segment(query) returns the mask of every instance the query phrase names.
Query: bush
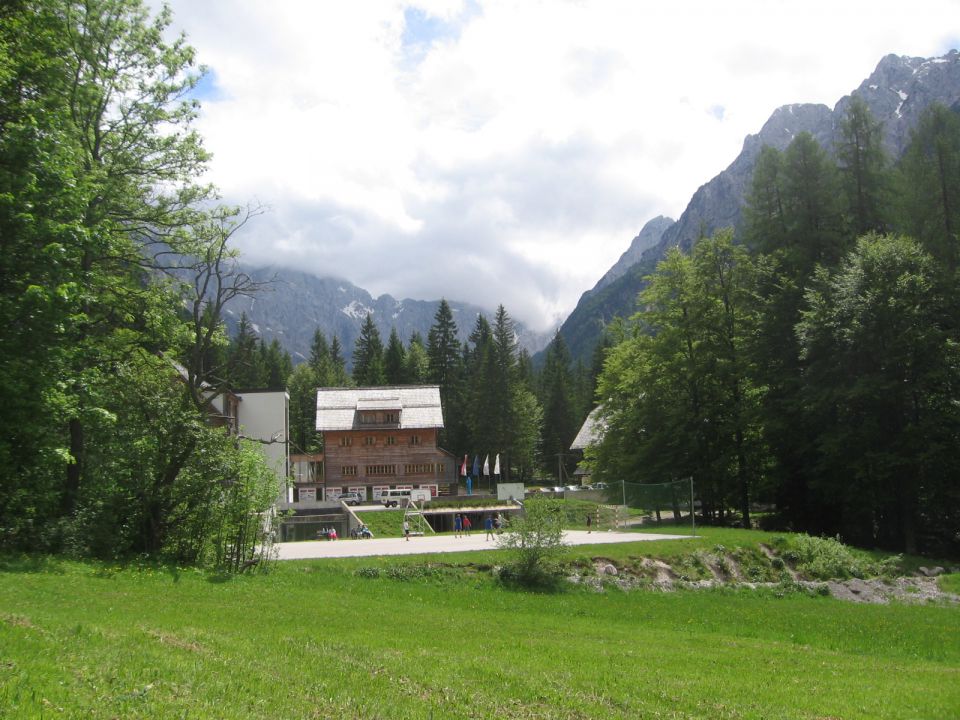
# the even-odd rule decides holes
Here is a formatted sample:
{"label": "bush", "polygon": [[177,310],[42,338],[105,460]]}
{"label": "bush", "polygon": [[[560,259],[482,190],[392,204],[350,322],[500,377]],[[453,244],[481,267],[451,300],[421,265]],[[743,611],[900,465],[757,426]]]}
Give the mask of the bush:
{"label": "bush", "polygon": [[548,500],[531,498],[524,503],[524,512],[520,517],[512,520],[506,531],[497,538],[499,546],[511,552],[512,561],[500,571],[500,580],[513,584],[540,589],[555,587],[558,574],[557,562],[565,547],[563,542],[562,515],[558,507]]}
{"label": "bush", "polygon": [[783,557],[794,564],[797,570],[814,579],[840,579],[873,577],[880,576],[887,577],[897,575],[902,556],[891,556],[876,562],[864,552],[855,550],[843,544],[838,539],[800,535],[792,539],[789,544],[789,550],[783,553]]}

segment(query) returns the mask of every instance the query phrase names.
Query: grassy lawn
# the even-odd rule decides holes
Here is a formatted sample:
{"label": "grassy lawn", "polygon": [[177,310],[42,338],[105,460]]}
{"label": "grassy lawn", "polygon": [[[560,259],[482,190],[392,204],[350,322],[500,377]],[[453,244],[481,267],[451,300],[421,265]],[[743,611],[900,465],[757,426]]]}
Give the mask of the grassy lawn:
{"label": "grassy lawn", "polygon": [[960,573],[954,573],[948,575],[942,576],[939,580],[940,587],[945,591],[960,595]]}
{"label": "grassy lawn", "polygon": [[[0,717],[241,718],[931,718],[956,717],[960,706],[960,609],[952,606],[859,606],[827,598],[723,590],[667,593],[572,590],[554,595],[503,590],[482,567],[500,553],[443,556],[444,566],[426,566],[424,557],[288,562],[267,575],[226,579],[190,570],[109,567],[54,560],[10,559],[0,562]],[[572,557],[678,554],[677,543],[576,548]],[[705,547],[757,541],[758,533],[723,531],[701,540]]]}

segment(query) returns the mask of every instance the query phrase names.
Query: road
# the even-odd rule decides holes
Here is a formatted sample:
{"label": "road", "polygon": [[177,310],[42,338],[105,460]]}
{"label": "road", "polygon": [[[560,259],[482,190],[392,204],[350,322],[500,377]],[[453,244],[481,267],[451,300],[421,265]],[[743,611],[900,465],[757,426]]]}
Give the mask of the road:
{"label": "road", "polygon": [[[277,544],[279,560],[396,555],[446,553],[498,549],[496,541],[485,539],[485,532],[481,530],[470,535],[458,538],[450,534],[411,537],[409,541],[400,537],[365,539],[351,539],[332,541],[308,541]],[[690,535],[671,535],[606,531],[592,532],[571,530],[564,532],[564,542],[569,545],[629,543],[669,539],[684,539]]]}

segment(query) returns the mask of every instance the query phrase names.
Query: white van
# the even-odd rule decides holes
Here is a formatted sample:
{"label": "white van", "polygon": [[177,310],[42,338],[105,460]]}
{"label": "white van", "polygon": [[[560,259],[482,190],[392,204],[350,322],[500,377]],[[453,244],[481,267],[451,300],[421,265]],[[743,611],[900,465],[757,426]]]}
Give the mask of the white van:
{"label": "white van", "polygon": [[401,505],[405,506],[412,502],[427,502],[431,500],[431,493],[429,489],[417,488],[419,489],[391,489],[383,490],[380,495],[380,502],[387,507],[396,507]]}

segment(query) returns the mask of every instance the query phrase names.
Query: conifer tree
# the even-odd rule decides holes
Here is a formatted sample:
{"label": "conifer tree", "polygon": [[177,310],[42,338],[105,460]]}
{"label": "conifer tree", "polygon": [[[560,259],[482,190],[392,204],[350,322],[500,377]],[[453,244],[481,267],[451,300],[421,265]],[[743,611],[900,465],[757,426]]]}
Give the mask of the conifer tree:
{"label": "conifer tree", "polygon": [[574,469],[575,463],[569,453],[569,448],[577,431],[570,371],[570,354],[558,330],[546,350],[544,365],[541,376],[541,387],[540,398],[543,409],[543,424],[540,442],[541,466],[549,470],[559,472],[559,460],[568,475]]}
{"label": "conifer tree", "polygon": [[467,415],[469,411],[464,400],[463,358],[452,311],[446,300],[442,299],[435,315],[434,322],[428,332],[427,351],[429,374],[429,382],[439,384],[445,420],[445,426],[441,433],[441,444],[458,454],[461,449],[467,450],[469,444],[467,426]]}
{"label": "conifer tree", "polygon": [[911,141],[901,161],[901,198],[904,228],[923,243],[924,247],[945,266],[947,275],[952,276],[960,263],[960,167],[960,114],[935,103],[923,113],[911,136]]}
{"label": "conifer tree", "polygon": [[458,380],[458,373],[460,362],[460,346],[457,336],[457,327],[450,307],[446,300],[442,299],[435,315],[434,323],[428,333],[427,346],[430,374],[430,381],[439,384],[443,388],[450,386]]}
{"label": "conifer tree", "polygon": [[237,333],[231,341],[227,351],[228,365],[228,379],[233,388],[254,388],[262,386],[265,374],[263,364],[263,359],[259,350],[260,340],[245,313],[242,313],[238,326]]}
{"label": "conifer tree", "polygon": [[887,163],[882,144],[883,136],[882,124],[873,118],[864,100],[855,94],[851,99],[840,125],[840,136],[836,151],[846,203],[854,234],[858,236],[871,231],[881,231],[889,225],[887,209],[889,202]]}
{"label": "conifer tree", "polygon": [[386,381],[384,366],[384,351],[379,332],[372,320],[372,316],[368,313],[361,327],[361,332],[357,339],[353,355],[353,380],[359,386],[376,386],[383,385]]}
{"label": "conifer tree", "polygon": [[401,385],[408,382],[405,369],[406,352],[402,342],[395,328],[392,327],[384,358],[384,370],[386,382],[391,385]]}
{"label": "conifer tree", "polygon": [[332,377],[331,386],[343,387],[350,385],[352,381],[346,370],[345,363],[340,342],[337,336],[334,334],[331,339],[329,356],[332,368]]}
{"label": "conifer tree", "polygon": [[411,336],[406,355],[404,365],[404,374],[406,381],[412,384],[426,384],[429,373],[429,361],[423,339],[419,333],[414,332]]}

